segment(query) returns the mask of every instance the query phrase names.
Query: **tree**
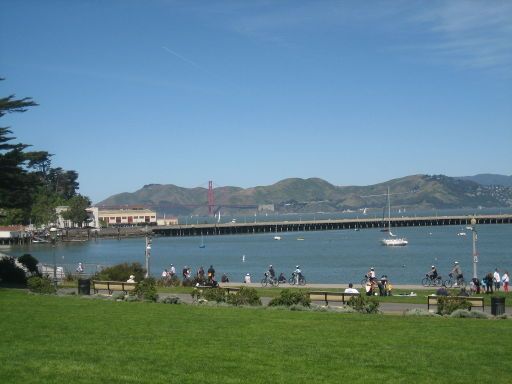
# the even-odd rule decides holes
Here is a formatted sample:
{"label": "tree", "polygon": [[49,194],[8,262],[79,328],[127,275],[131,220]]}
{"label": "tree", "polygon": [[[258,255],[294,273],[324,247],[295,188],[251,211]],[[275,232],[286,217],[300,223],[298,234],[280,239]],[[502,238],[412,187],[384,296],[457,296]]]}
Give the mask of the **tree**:
{"label": "tree", "polygon": [[[38,184],[38,180],[34,175],[27,172],[26,167],[28,161],[31,156],[38,157],[30,152],[24,152],[29,145],[21,143],[10,143],[16,138],[11,136],[12,132],[8,127],[0,127],[0,208],[7,209],[23,209],[26,213],[26,208],[31,206],[32,198],[33,193]],[[23,112],[29,107],[38,105],[30,98],[16,99],[14,94],[0,99],[0,118],[8,113]]]}
{"label": "tree", "polygon": [[55,193],[50,191],[45,187],[41,187],[36,194],[32,205],[31,214],[32,223],[36,225],[46,225],[50,223],[55,223],[57,219],[56,207],[63,204],[63,199]]}
{"label": "tree", "polygon": [[[22,224],[30,222],[32,218],[38,224],[44,224],[54,221],[54,209],[62,201],[71,199],[77,195],[78,183],[78,173],[72,170],[68,171],[58,168],[51,168],[51,159],[52,155],[45,151],[25,151],[31,145],[12,142],[16,139],[12,134],[10,127],[0,127],[0,208],[1,224]],[[0,118],[9,113],[24,113],[29,107],[38,106],[31,98],[16,99],[15,94],[0,98]],[[73,221],[81,223],[80,219],[85,212],[80,215],[77,210],[73,215]]]}
{"label": "tree", "polygon": [[91,201],[86,197],[79,194],[75,196],[68,200],[67,204],[70,208],[68,210],[62,213],[62,217],[66,220],[70,220],[72,223],[76,224],[81,227],[83,222],[85,222],[88,218],[88,213],[84,210],[91,205]]}

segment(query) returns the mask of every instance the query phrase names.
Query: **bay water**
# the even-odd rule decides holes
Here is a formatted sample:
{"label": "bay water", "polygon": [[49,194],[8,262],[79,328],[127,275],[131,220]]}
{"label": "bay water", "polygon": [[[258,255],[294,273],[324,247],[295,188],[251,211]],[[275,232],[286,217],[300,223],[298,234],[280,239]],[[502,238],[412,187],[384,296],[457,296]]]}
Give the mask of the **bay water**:
{"label": "bay water", "polygon": [[[300,265],[308,283],[359,283],[370,267],[375,267],[378,276],[386,274],[394,284],[418,284],[432,265],[436,265],[440,274],[446,278],[455,260],[460,262],[465,277],[468,281],[473,275],[472,231],[456,226],[437,226],[433,227],[408,227],[392,229],[397,235],[408,239],[409,245],[402,247],[384,247],[379,242],[386,234],[374,229],[279,233],[281,240],[274,240],[274,233],[243,235],[205,236],[203,240],[206,247],[200,249],[201,237],[153,237],[150,261],[151,273],[154,277],[159,277],[164,268],[174,264],[179,275],[183,266],[190,266],[194,274],[200,265],[206,269],[213,264],[219,278],[225,272],[232,281],[241,281],[246,273],[250,273],[254,282],[261,280],[270,263],[278,273],[283,272],[288,278],[296,265]],[[89,274],[99,268],[124,262],[138,262],[145,265],[145,238],[132,238],[123,240],[102,239],[79,243],[58,243],[54,248],[49,244],[34,244],[22,246],[3,246],[0,251],[17,257],[28,252],[45,264],[53,265],[53,258],[68,271],[73,272],[79,262],[84,264]],[[489,224],[477,226],[478,276],[482,277],[486,273],[495,269],[512,271],[512,224]],[[465,232],[467,236],[459,236],[458,232]]]}

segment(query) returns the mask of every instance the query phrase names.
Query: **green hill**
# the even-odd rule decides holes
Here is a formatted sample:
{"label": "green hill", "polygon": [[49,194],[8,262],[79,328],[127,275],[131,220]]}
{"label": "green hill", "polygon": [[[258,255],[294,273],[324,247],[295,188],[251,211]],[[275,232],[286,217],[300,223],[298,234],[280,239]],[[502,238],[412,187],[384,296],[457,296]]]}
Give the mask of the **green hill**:
{"label": "green hill", "polygon": [[[512,207],[512,188],[506,187],[481,185],[473,181],[439,175],[413,175],[369,186],[336,186],[318,178],[303,179],[299,178],[289,178],[268,186],[259,186],[245,189],[237,187],[220,187],[214,189],[216,208],[226,213],[237,213],[257,210],[259,206],[269,204],[274,206],[276,211],[281,213],[355,210],[366,208],[382,209],[386,202],[386,194],[389,186],[393,206],[411,209],[425,209],[495,207]],[[195,214],[202,215],[208,213],[206,188],[184,188],[173,185],[150,184],[133,193],[122,193],[109,197],[96,205],[104,206],[141,205],[152,207],[160,214]]]}

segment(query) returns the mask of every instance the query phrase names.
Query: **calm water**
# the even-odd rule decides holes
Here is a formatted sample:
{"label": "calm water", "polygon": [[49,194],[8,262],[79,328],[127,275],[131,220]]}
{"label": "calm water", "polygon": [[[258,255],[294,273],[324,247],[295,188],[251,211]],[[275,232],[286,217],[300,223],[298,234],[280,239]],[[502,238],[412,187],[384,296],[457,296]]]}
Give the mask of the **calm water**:
{"label": "calm water", "polygon": [[[396,248],[381,246],[379,241],[384,235],[379,229],[280,233],[282,241],[273,240],[273,234],[214,236],[204,238],[205,248],[199,248],[201,239],[197,237],[179,238],[154,237],[151,253],[151,274],[157,276],[173,262],[178,272],[185,265],[191,266],[194,272],[201,264],[206,268],[213,263],[218,276],[226,272],[232,281],[241,281],[245,273],[250,273],[254,281],[259,281],[268,265],[272,263],[278,273],[283,271],[288,277],[296,264],[300,264],[309,283],[344,283],[360,281],[370,266],[375,266],[378,275],[387,274],[394,283],[417,284],[434,263],[442,276],[446,276],[454,260],[460,261],[465,277],[472,277],[472,250],[471,231],[465,230],[468,236],[456,236],[463,229],[454,225],[443,227],[399,228],[393,231],[409,240],[409,246]],[[144,265],[145,240],[141,238],[121,240],[101,240],[84,243],[64,243],[56,245],[55,252],[57,263],[71,270],[79,262],[85,263],[88,270],[95,269],[97,265],[109,265],[125,262],[139,262]],[[479,277],[495,268],[512,271],[512,225],[479,225],[477,246],[480,257],[478,268]],[[3,247],[0,251],[16,256],[29,252],[43,263],[53,264],[53,248],[46,244],[34,244],[26,247]],[[245,254],[245,262],[241,261]]]}

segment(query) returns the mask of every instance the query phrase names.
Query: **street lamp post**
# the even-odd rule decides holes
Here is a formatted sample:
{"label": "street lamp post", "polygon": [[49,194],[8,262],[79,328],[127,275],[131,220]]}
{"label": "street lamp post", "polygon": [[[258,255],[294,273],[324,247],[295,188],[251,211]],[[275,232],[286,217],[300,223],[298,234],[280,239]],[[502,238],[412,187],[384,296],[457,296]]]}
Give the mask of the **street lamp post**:
{"label": "street lamp post", "polygon": [[151,236],[148,231],[146,226],[145,246],[145,259],[146,273],[145,277],[148,278],[150,275],[150,265],[151,247],[152,241]]}
{"label": "street lamp post", "polygon": [[477,272],[478,254],[476,246],[477,238],[476,222],[477,222],[475,218],[472,218],[471,221],[472,241],[472,246],[473,266],[473,278],[477,279]]}
{"label": "street lamp post", "polygon": [[50,234],[52,246],[53,254],[53,279],[54,287],[57,288],[57,274],[56,255],[56,249],[55,251],[56,243],[56,236],[57,228],[51,226],[50,230]]}

